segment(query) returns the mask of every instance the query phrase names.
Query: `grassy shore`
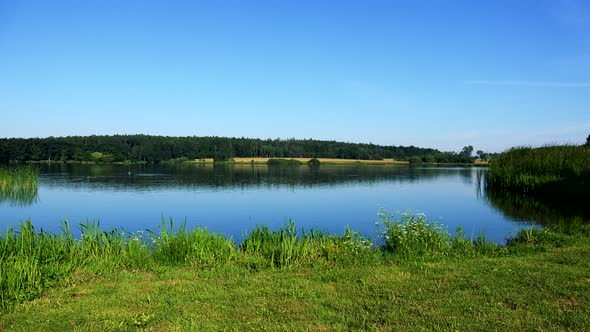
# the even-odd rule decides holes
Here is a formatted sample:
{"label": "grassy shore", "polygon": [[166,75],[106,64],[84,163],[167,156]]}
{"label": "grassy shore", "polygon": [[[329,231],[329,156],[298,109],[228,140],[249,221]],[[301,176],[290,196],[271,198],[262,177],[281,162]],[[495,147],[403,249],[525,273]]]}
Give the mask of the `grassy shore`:
{"label": "grassy shore", "polygon": [[62,234],[36,233],[30,223],[23,224],[18,232],[9,231],[2,236],[0,244],[2,309],[0,319],[0,330],[193,330],[439,330],[584,330],[590,326],[590,229],[587,224],[538,229],[526,229],[512,237],[505,247],[477,238],[451,237],[446,230],[420,214],[391,215],[383,213],[379,225],[381,237],[377,246],[350,229],[339,237],[315,231],[302,232],[290,223],[275,231],[262,226],[250,231],[241,244],[202,229],[188,230],[163,221],[159,232],[127,234],[121,231],[103,231],[94,224],[84,224],[81,239],[74,239],[65,224]]}

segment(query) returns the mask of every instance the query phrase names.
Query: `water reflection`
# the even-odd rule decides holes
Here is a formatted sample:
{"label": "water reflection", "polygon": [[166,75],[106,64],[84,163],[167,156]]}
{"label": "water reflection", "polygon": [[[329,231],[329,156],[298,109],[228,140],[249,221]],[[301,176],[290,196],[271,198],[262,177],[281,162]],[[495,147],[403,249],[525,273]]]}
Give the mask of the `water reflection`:
{"label": "water reflection", "polygon": [[8,167],[0,166],[0,206],[6,203],[10,206],[25,206],[33,204],[38,201],[38,176],[37,169],[28,166]]}
{"label": "water reflection", "polygon": [[[121,192],[145,192],[171,189],[194,190],[201,188],[208,190],[241,189],[295,188],[316,189],[326,188],[335,189],[351,185],[384,183],[395,184],[417,184],[424,185],[432,190],[445,190],[445,186],[459,182],[469,186],[475,185],[479,198],[506,218],[513,221],[545,225],[559,223],[569,223],[590,220],[590,209],[582,202],[569,199],[560,201],[553,197],[538,198],[516,193],[486,190],[483,184],[486,171],[469,168],[419,167],[395,166],[322,166],[318,168],[303,167],[268,167],[264,165],[186,165],[174,166],[152,165],[81,165],[54,164],[40,166],[40,183],[44,188],[66,190]],[[39,200],[37,186],[22,186],[0,190],[0,204],[7,203],[11,206],[26,206],[36,204]]]}
{"label": "water reflection", "polygon": [[38,187],[24,187],[8,189],[2,188],[0,186],[0,206],[5,203],[11,206],[26,206],[34,204],[38,201]]}
{"label": "water reflection", "polygon": [[42,174],[43,185],[49,187],[60,187],[92,189],[125,190],[157,190],[169,188],[189,188],[193,187],[212,188],[241,188],[282,186],[297,187],[311,187],[330,186],[349,183],[371,183],[387,181],[412,183],[430,181],[435,178],[457,176],[467,183],[472,183],[473,173],[470,169],[432,168],[414,168],[403,166],[322,166],[318,168],[306,167],[268,167],[264,165],[192,165],[173,166],[145,165],[122,166],[118,165],[73,165],[59,164],[57,165],[45,165]]}
{"label": "water reflection", "polygon": [[574,198],[570,197],[564,198],[558,195],[534,196],[520,193],[505,191],[491,190],[485,187],[484,183],[485,171],[480,171],[477,175],[477,187],[478,195],[485,200],[487,204],[509,219],[515,221],[541,225],[585,223],[590,222],[590,207],[584,202],[585,198],[581,197]]}

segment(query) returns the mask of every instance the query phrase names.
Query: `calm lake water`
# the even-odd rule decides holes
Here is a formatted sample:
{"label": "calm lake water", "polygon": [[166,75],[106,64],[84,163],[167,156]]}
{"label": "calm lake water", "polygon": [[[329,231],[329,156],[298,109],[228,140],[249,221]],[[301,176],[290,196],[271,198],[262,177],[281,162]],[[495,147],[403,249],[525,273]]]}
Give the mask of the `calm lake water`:
{"label": "calm lake water", "polygon": [[475,168],[435,168],[399,166],[322,166],[316,170],[308,167],[276,167],[241,165],[194,165],[172,166],[148,165],[54,165],[40,165],[39,189],[34,197],[18,201],[0,200],[0,227],[16,226],[22,220],[30,219],[37,228],[59,232],[60,220],[68,219],[73,224],[87,220],[98,220],[104,230],[113,227],[133,231],[148,229],[157,230],[163,217],[173,217],[177,225],[185,220],[189,227],[203,226],[212,231],[223,233],[239,241],[246,231],[260,223],[276,228],[291,218],[298,227],[315,228],[333,233],[342,233],[347,225],[367,236],[376,236],[377,213],[383,208],[391,212],[415,211],[422,212],[444,224],[453,233],[457,226],[462,226],[469,237],[484,233],[487,239],[501,242],[520,228],[552,218],[550,210],[527,212],[528,203],[500,197],[488,197],[477,184],[484,169]]}

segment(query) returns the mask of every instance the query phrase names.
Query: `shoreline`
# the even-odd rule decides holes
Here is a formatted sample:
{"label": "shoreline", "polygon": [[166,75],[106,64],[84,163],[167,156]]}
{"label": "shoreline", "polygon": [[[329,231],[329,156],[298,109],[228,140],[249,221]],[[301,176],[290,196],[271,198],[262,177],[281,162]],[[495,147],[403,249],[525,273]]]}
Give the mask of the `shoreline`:
{"label": "shoreline", "polygon": [[[216,162],[211,158],[196,159],[177,162],[173,160],[163,161],[156,163],[152,163],[145,161],[113,162],[77,161],[58,161],[50,160],[28,161],[24,164],[61,164],[84,165],[174,165],[180,165],[184,164],[193,165],[201,165],[205,164],[214,165],[268,165],[268,160],[294,160],[301,163],[301,165],[287,165],[290,166],[306,166],[306,163],[313,158],[252,158],[240,157],[227,161],[220,161]],[[322,165],[329,166],[404,166],[429,167],[486,167],[491,165],[487,162],[461,163],[425,163],[413,164],[407,161],[399,160],[372,160],[350,159],[324,158],[314,158],[320,161],[320,168]],[[11,163],[6,165],[15,165]]]}
{"label": "shoreline", "polygon": [[[19,294],[7,283],[1,289],[4,308],[0,310],[0,330],[66,330],[70,329],[111,330],[145,329],[150,330],[350,330],[476,329],[495,330],[533,330],[538,329],[581,330],[590,325],[589,307],[590,299],[590,266],[587,258],[590,253],[590,226],[584,225],[542,230],[533,228],[521,230],[507,246],[493,246],[480,239],[456,239],[449,252],[433,249],[437,242],[429,242],[427,252],[422,246],[412,247],[409,256],[396,254],[378,255],[355,232],[324,238],[320,233],[292,243],[294,226],[267,233],[262,227],[250,237],[247,244],[231,250],[232,242],[202,230],[173,232],[163,224],[153,252],[147,254],[136,239],[123,244],[118,234],[105,232],[87,225],[88,234],[79,242],[72,242],[65,236],[46,234],[14,254],[15,261],[2,266],[16,273],[35,260],[41,265],[35,267],[44,279],[37,281],[24,279]],[[51,249],[51,243],[63,241],[65,251]],[[403,235],[393,226],[391,236]],[[24,227],[25,241],[33,235]],[[436,233],[424,234],[424,239],[431,239]],[[18,295],[16,304],[8,299]],[[28,278],[37,278],[33,272]]]}

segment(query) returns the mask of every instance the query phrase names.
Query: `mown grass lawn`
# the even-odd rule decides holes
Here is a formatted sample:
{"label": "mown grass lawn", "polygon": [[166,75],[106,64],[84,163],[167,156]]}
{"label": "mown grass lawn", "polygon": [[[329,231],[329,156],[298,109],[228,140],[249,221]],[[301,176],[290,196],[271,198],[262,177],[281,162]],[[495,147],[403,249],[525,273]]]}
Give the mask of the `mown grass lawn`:
{"label": "mown grass lawn", "polygon": [[545,249],[535,248],[500,257],[447,258],[431,262],[413,262],[351,266],[327,265],[254,271],[235,266],[221,267],[208,270],[186,267],[160,267],[145,271],[122,271],[98,277],[85,273],[77,274],[68,285],[51,289],[37,299],[19,304],[0,315],[0,330],[37,331],[104,330],[210,330],[329,331],[352,330],[469,330],[570,330],[581,331],[590,329],[590,245],[587,238],[570,245]]}

